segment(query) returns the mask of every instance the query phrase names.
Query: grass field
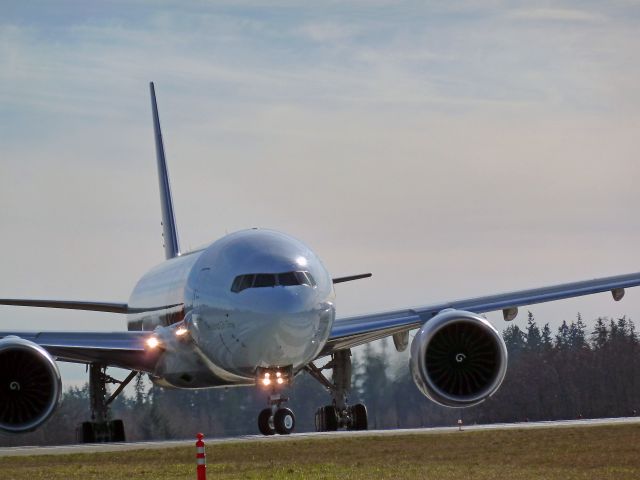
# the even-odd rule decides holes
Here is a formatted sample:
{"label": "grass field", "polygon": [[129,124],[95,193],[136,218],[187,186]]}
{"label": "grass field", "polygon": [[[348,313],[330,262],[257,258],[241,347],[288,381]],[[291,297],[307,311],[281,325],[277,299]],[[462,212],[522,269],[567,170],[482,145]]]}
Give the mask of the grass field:
{"label": "grass field", "polygon": [[[264,478],[287,479],[467,479],[640,479],[640,425],[631,425],[554,428],[413,434],[392,436],[328,437],[309,440],[226,443],[207,447],[208,479]],[[0,458],[0,476],[1,480],[20,479],[62,479],[66,480],[87,479],[195,479],[195,448],[175,448],[158,450],[134,450],[126,452]]]}

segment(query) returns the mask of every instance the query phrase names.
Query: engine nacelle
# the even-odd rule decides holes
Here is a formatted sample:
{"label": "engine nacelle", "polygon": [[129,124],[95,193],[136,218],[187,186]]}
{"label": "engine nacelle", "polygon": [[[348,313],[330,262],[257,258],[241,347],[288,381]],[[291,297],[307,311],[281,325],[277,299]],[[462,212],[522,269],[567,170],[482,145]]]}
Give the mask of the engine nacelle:
{"label": "engine nacelle", "polygon": [[25,432],[34,430],[46,421],[55,410],[59,402],[61,391],[61,380],[59,371],[55,362],[43,348],[32,342],[13,336],[0,340],[0,431],[15,433]]}
{"label": "engine nacelle", "polygon": [[410,365],[414,381],[423,394],[435,402],[448,407],[467,407],[480,403],[497,391],[505,376],[507,365],[507,351],[506,346],[498,331],[485,319],[474,313],[452,309],[442,311],[424,324],[412,341]]}

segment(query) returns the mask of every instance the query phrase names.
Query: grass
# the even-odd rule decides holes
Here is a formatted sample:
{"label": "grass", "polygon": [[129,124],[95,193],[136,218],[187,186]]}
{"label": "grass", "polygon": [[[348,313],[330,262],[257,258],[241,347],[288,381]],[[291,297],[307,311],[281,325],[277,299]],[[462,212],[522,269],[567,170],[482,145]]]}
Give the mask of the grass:
{"label": "grass", "polygon": [[[398,479],[457,479],[461,478],[486,479],[640,479],[640,425],[603,426],[413,434],[371,437],[327,437],[310,440],[226,443],[207,447],[207,470],[209,479]],[[134,450],[126,452],[0,458],[0,476],[3,480],[24,479],[74,480],[79,479],[195,479],[195,447],[153,450]]]}

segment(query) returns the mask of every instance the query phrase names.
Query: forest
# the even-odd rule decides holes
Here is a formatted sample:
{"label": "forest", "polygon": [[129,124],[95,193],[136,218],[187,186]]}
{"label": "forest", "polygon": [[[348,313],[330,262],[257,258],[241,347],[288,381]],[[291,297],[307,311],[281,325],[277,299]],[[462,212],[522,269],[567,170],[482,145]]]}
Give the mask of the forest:
{"label": "forest", "polygon": [[[405,361],[390,363],[390,359],[399,356],[386,340],[359,349],[353,356],[353,382],[349,403],[364,402],[369,410],[369,429],[387,429],[455,425],[460,417],[465,424],[627,416],[636,416],[640,410],[640,345],[634,322],[628,318],[597,318],[589,328],[580,315],[571,323],[563,322],[555,332],[546,323],[543,327],[537,324],[533,314],[529,312],[526,329],[511,324],[502,333],[509,352],[509,364],[506,377],[498,392],[480,405],[462,410],[442,407],[430,401],[419,392],[410,376],[406,355],[401,358]],[[168,390],[152,386],[143,376],[137,376],[133,393],[119,396],[113,404],[112,417],[124,419],[128,441],[191,437],[202,431],[208,438],[257,433],[256,416],[266,405],[267,391],[244,387],[196,390]],[[32,433],[0,437],[0,446],[76,443],[75,426],[90,417],[88,386],[80,387],[70,387],[64,392],[58,410],[44,426]],[[321,385],[303,372],[285,392],[291,399],[288,405],[296,414],[296,432],[314,430],[314,413],[317,407],[330,403],[330,397]]]}

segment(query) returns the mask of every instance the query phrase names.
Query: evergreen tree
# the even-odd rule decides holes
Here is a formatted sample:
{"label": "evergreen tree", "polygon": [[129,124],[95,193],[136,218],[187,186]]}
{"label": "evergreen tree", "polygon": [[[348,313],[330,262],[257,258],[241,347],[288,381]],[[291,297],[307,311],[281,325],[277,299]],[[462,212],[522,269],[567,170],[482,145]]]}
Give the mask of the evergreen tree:
{"label": "evergreen tree", "polygon": [[595,349],[599,350],[603,348],[606,344],[608,339],[608,332],[607,327],[603,318],[598,316],[593,332],[591,334],[591,342]]}
{"label": "evergreen tree", "polygon": [[568,349],[571,345],[570,336],[569,332],[570,332],[569,326],[568,326],[566,321],[563,320],[562,324],[558,329],[555,339],[555,346],[558,350],[562,351]]}
{"label": "evergreen tree", "polygon": [[360,396],[368,406],[369,414],[369,422],[370,428],[384,428],[388,423],[387,408],[389,397],[384,393],[389,391],[391,387],[390,381],[387,374],[388,360],[386,353],[382,353],[386,350],[386,338],[385,341],[381,342],[382,352],[377,351],[371,343],[367,344],[364,350],[363,369],[358,380]]}
{"label": "evergreen tree", "polygon": [[522,352],[526,346],[526,335],[517,325],[513,324],[508,326],[503,332],[503,338],[507,347],[510,356],[516,356]]}
{"label": "evergreen tree", "polygon": [[542,336],[540,330],[537,325],[535,321],[534,317],[531,311],[529,311],[528,314],[527,330],[526,337],[526,346],[528,351],[536,352],[540,350],[542,343]]}
{"label": "evergreen tree", "polygon": [[541,343],[542,347],[545,352],[549,352],[553,347],[553,342],[552,337],[551,330],[548,323],[546,323],[543,328],[541,336]]}
{"label": "evergreen tree", "polygon": [[569,343],[572,349],[580,349],[587,348],[586,337],[586,326],[582,320],[582,316],[578,313],[576,322],[572,322],[569,328]]}
{"label": "evergreen tree", "polygon": [[636,344],[638,341],[638,339],[634,322],[630,319],[628,321],[628,333],[631,343]]}

